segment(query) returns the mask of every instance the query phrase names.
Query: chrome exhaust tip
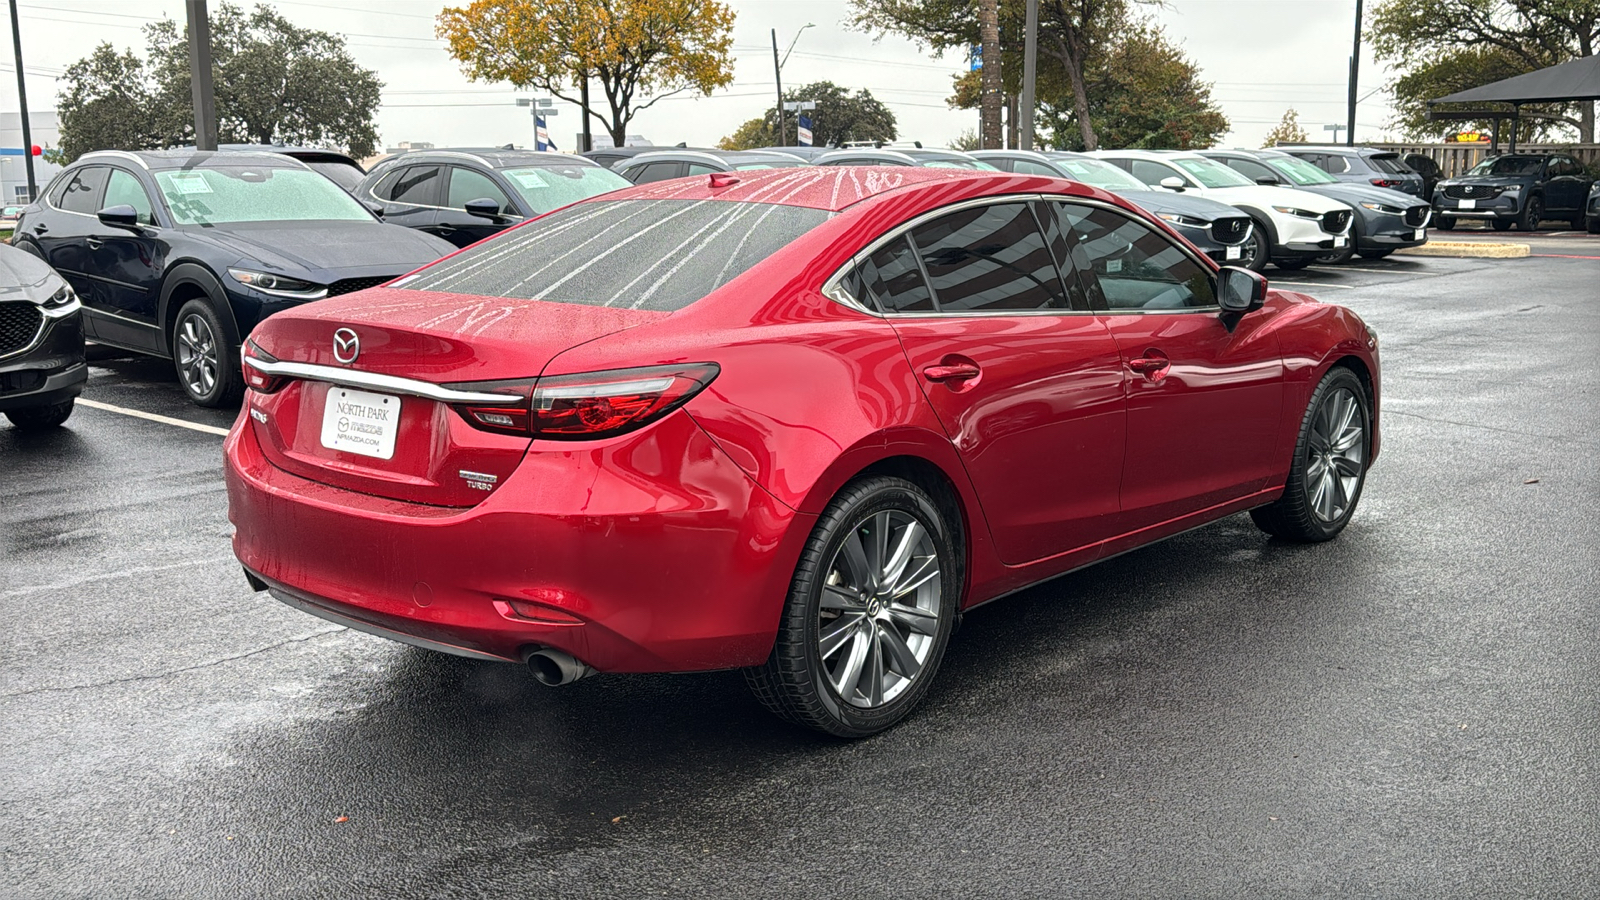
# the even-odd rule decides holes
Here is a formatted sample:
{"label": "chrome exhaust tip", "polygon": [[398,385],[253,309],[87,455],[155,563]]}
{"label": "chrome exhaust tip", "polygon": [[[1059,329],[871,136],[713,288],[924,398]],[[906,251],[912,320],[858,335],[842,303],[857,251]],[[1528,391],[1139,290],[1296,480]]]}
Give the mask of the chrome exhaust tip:
{"label": "chrome exhaust tip", "polygon": [[550,649],[538,649],[527,655],[526,662],[537,682],[549,686],[566,685],[595,673],[595,670],[570,655],[558,650]]}

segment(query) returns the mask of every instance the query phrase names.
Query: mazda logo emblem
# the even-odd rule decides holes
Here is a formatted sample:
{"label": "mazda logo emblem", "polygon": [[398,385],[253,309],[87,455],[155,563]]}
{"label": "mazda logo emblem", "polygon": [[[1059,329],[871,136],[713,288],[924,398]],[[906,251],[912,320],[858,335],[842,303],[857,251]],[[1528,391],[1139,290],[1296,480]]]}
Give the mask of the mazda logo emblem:
{"label": "mazda logo emblem", "polygon": [[1470,194],[1474,191],[1473,187],[1469,186],[1464,189],[1464,192]]}
{"label": "mazda logo emblem", "polygon": [[360,352],[359,336],[350,328],[340,328],[333,333],[333,350],[335,359],[341,364],[351,364],[356,360]]}

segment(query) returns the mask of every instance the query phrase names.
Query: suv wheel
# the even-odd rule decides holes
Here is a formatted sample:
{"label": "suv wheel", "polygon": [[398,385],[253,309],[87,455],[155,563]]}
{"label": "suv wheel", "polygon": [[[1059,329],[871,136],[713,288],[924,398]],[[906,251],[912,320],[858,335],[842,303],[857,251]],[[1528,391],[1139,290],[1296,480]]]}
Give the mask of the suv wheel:
{"label": "suv wheel", "polygon": [[6,411],[6,415],[17,429],[24,431],[42,431],[60,426],[69,418],[74,408],[75,400],[70,398],[62,402],[41,406]]}
{"label": "suv wheel", "polygon": [[171,339],[174,365],[181,385],[193,403],[203,407],[220,407],[238,403],[242,397],[244,387],[239,367],[238,351],[226,337],[226,333],[209,299],[194,299],[185,303],[178,313]]}
{"label": "suv wheel", "polygon": [[1440,230],[1449,231],[1454,230],[1456,226],[1456,218],[1451,216],[1440,215],[1436,217],[1435,224],[1436,229]]}
{"label": "suv wheel", "polygon": [[1241,246],[1241,257],[1238,264],[1253,271],[1261,272],[1269,262],[1269,240],[1265,237],[1266,231],[1258,221],[1251,231],[1250,235]]}
{"label": "suv wheel", "polygon": [[1498,218],[1491,221],[1492,226],[1495,231],[1507,231],[1515,224],[1514,220],[1508,219],[1500,219]]}
{"label": "suv wheel", "polygon": [[1527,202],[1522,215],[1518,222],[1519,231],[1532,232],[1537,231],[1544,214],[1544,210],[1541,198],[1532,196]]}

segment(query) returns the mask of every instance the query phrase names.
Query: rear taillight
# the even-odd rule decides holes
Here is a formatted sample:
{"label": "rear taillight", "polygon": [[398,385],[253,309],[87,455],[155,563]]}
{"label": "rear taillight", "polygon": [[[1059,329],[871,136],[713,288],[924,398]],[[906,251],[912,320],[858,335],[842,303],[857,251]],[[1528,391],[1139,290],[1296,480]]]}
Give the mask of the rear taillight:
{"label": "rear taillight", "polygon": [[[270,394],[280,390],[289,380],[281,376],[267,374],[256,369],[242,361],[242,372],[244,381],[249,388],[262,394]],[[276,358],[264,351],[251,340],[247,339],[243,349],[243,358],[254,359],[264,362],[277,362]]]}
{"label": "rear taillight", "polygon": [[1388,188],[1398,186],[1401,182],[1394,180],[1390,180],[1382,178],[1371,178],[1370,183],[1375,186],[1383,188]]}
{"label": "rear taillight", "polygon": [[720,370],[715,363],[689,363],[549,377],[525,381],[458,384],[451,387],[494,393],[519,393],[527,402],[514,405],[476,406],[462,403],[454,406],[467,422],[484,431],[559,440],[580,440],[607,437],[632,431],[657,420],[689,400],[712,381]]}

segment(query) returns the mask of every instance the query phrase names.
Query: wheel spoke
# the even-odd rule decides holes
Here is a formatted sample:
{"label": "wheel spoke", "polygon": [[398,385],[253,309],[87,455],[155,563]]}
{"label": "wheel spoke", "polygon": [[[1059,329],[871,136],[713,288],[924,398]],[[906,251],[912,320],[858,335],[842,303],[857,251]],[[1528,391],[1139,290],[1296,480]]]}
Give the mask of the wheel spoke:
{"label": "wheel spoke", "polygon": [[868,658],[862,674],[866,681],[865,689],[861,691],[869,706],[879,706],[883,701],[884,660],[880,631],[874,625],[864,630],[868,636]]}
{"label": "wheel spoke", "polygon": [[851,630],[851,639],[848,651],[837,673],[834,686],[842,698],[848,702],[854,697],[861,676],[870,641],[869,629],[854,626]]}
{"label": "wheel spoke", "polygon": [[889,556],[888,544],[891,527],[889,511],[882,511],[873,516],[871,528],[867,543],[867,561],[871,567],[874,587],[880,587],[885,583],[882,578]]}
{"label": "wheel spoke", "polygon": [[930,556],[924,558],[924,562],[908,575],[888,593],[889,600],[897,600],[914,591],[925,583],[938,576],[939,572],[936,556]]}
{"label": "wheel spoke", "polygon": [[885,565],[880,578],[880,585],[892,588],[899,583],[924,533],[924,529],[919,522],[913,520],[904,528],[900,539]]}
{"label": "wheel spoke", "polygon": [[857,615],[845,615],[838,618],[826,629],[819,634],[819,647],[821,658],[825,660],[833,656],[846,641],[857,633],[864,617]]}
{"label": "wheel spoke", "polygon": [[854,584],[862,589],[870,591],[875,589],[875,574],[868,562],[866,551],[861,533],[861,528],[857,527],[845,536],[841,550],[852,575]]}
{"label": "wheel spoke", "polygon": [[1335,518],[1347,508],[1349,501],[1349,496],[1344,478],[1340,477],[1335,473],[1330,471],[1330,477],[1333,497],[1332,510],[1329,519]]}
{"label": "wheel spoke", "polygon": [[1344,455],[1336,455],[1331,458],[1331,466],[1339,476],[1350,478],[1360,477],[1362,471],[1361,462]]}
{"label": "wheel spoke", "polygon": [[879,630],[883,644],[887,650],[889,670],[909,680],[920,670],[921,665],[903,637],[892,627],[880,625]]}
{"label": "wheel spoke", "polygon": [[893,602],[888,608],[891,618],[898,624],[909,630],[920,634],[932,636],[937,633],[939,620],[937,614],[917,607]]}
{"label": "wheel spoke", "polygon": [[821,609],[832,611],[853,611],[863,609],[864,605],[857,591],[838,585],[824,585],[820,603]]}

